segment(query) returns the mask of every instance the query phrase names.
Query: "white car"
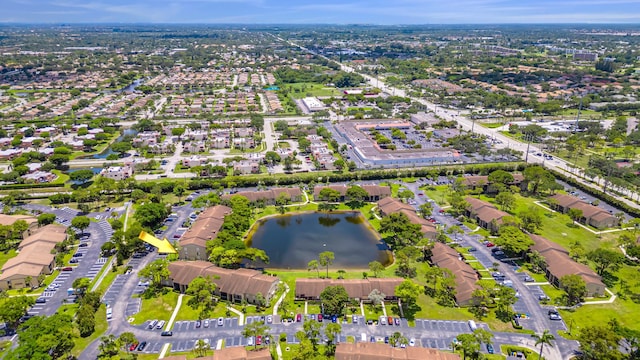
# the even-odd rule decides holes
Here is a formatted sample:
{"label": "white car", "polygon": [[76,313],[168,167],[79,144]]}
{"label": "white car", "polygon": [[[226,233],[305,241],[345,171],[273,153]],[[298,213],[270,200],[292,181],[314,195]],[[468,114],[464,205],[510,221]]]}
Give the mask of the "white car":
{"label": "white car", "polygon": [[411,338],[409,342],[409,346],[414,347],[415,345],[415,338]]}

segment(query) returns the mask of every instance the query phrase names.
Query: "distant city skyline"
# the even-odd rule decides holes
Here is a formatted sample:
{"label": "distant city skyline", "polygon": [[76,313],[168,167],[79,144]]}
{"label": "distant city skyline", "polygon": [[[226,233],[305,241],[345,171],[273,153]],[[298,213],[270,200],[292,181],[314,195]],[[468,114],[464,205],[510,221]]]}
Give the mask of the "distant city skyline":
{"label": "distant city skyline", "polygon": [[424,0],[206,0],[16,0],[3,0],[0,23],[193,23],[328,24],[443,24],[562,23],[615,23],[640,24],[640,0],[452,0],[446,1]]}

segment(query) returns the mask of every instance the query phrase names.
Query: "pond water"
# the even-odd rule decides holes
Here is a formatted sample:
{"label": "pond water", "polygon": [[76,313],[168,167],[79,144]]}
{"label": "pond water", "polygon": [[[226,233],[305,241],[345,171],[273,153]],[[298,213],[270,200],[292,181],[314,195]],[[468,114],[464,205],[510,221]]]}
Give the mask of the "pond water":
{"label": "pond water", "polygon": [[248,241],[251,246],[264,250],[270,259],[270,263],[265,266],[275,268],[307,269],[307,265],[310,261],[318,258],[318,254],[325,251],[332,251],[335,255],[335,260],[329,269],[367,269],[369,262],[376,260],[387,266],[391,261],[391,254],[387,246],[373,229],[360,212],[345,212],[331,213],[309,212],[283,215],[260,220],[256,223]]}
{"label": "pond water", "polygon": [[[137,130],[131,129],[125,129],[122,133],[113,143],[121,142],[123,140],[125,136],[135,136],[138,132]],[[107,147],[104,151],[98,154],[93,155],[92,158],[95,159],[105,159],[111,154],[115,153],[116,152],[112,151],[110,147]]]}

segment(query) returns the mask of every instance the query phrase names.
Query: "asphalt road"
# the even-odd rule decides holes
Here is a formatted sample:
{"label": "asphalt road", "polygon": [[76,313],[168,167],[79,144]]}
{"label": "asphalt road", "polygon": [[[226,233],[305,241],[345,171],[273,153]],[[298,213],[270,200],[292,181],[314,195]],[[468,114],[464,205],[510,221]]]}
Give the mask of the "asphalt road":
{"label": "asphalt road", "polygon": [[[473,234],[472,230],[461,224],[464,234],[456,235],[456,241],[463,247],[473,247],[477,250],[472,255],[486,268],[491,268],[494,262],[499,262],[499,271],[513,282],[513,288],[519,293],[519,299],[513,307],[516,312],[528,315],[527,319],[520,320],[520,324],[525,328],[533,330],[537,333],[541,333],[547,329],[553,332],[558,346],[548,349],[549,354],[544,355],[551,359],[561,359],[569,357],[578,347],[578,343],[574,341],[568,341],[558,335],[557,330],[566,330],[566,326],[563,321],[553,321],[548,318],[548,311],[551,307],[542,306],[539,302],[538,297],[543,291],[537,286],[527,286],[523,279],[523,275],[517,273],[515,267],[507,263],[500,262],[493,257],[490,249],[479,241],[484,240],[481,236]],[[457,220],[440,212],[441,208],[434,202],[432,217],[442,224],[445,229],[457,224]],[[402,183],[403,186],[415,193],[416,208],[430,199],[426,196],[417,194],[423,193],[419,188],[423,183],[417,182],[415,183]]]}
{"label": "asphalt road", "polygon": [[[89,226],[85,231],[85,235],[80,237],[82,243],[87,243],[87,247],[78,247],[72,250],[73,253],[79,253],[83,255],[78,258],[77,266],[72,266],[73,271],[62,271],[51,284],[58,284],[56,291],[44,291],[41,297],[46,298],[46,303],[42,304],[37,304],[29,310],[29,314],[38,315],[51,315],[55,313],[61,304],[73,300],[73,296],[69,297],[67,293],[67,289],[71,288],[75,279],[84,277],[93,280],[104,265],[107,259],[100,256],[102,244],[109,240],[113,232],[109,223],[105,220],[111,213],[100,212],[89,214],[89,217],[96,219],[96,221],[91,221]],[[78,211],[66,207],[60,209],[39,205],[29,204],[24,206],[26,209],[55,214],[57,223],[58,222],[70,227],[71,220],[79,214]]]}

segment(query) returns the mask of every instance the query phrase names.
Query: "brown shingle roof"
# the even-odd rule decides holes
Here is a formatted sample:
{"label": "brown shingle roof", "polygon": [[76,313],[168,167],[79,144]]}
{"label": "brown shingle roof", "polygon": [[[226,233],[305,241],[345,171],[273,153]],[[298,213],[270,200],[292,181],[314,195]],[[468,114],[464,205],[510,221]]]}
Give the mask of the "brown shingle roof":
{"label": "brown shingle roof", "polygon": [[174,283],[187,286],[194,279],[199,276],[210,276],[220,292],[240,295],[247,294],[254,295],[261,292],[266,297],[273,283],[279,280],[275,277],[267,276],[258,271],[249,269],[236,269],[236,270],[220,268],[206,261],[176,261],[169,264],[170,278]]}
{"label": "brown shingle roof", "polygon": [[347,292],[350,298],[355,298],[366,299],[373,289],[378,289],[388,297],[393,297],[395,292],[395,288],[404,280],[400,278],[360,279],[308,279],[300,278],[296,280],[296,288],[295,293],[297,298],[319,298],[320,294],[327,286],[343,286]]}
{"label": "brown shingle roof", "polygon": [[562,207],[566,208],[576,203],[582,201],[578,198],[570,195],[564,194],[557,194],[551,197],[551,198],[556,200],[557,204]]}
{"label": "brown shingle roof", "polygon": [[25,220],[28,224],[32,224],[38,221],[35,217],[26,215],[12,215],[0,214],[0,225],[13,225],[16,221],[21,220]]}
{"label": "brown shingle roof", "polygon": [[586,265],[575,262],[569,256],[568,251],[558,245],[543,237],[536,235],[528,235],[535,242],[531,249],[538,251],[544,258],[547,265],[547,269],[555,278],[559,279],[565,275],[576,274],[580,276],[588,284],[596,284],[604,287],[600,276],[595,273],[591,268]]}
{"label": "brown shingle roof", "polygon": [[433,264],[439,267],[448,269],[455,276],[456,290],[456,301],[460,304],[467,304],[472,298],[472,292],[479,288],[479,287],[476,283],[478,276],[475,270],[470,265],[459,259],[460,255],[456,250],[442,243],[436,242],[432,251],[432,255],[431,260]]}
{"label": "brown shingle roof", "polygon": [[7,261],[3,267],[3,271],[10,269],[10,268],[23,263],[38,265],[41,267],[51,264],[55,256],[51,252],[55,245],[51,243],[39,242],[30,245],[23,248],[17,256]]}
{"label": "brown shingle roof", "polygon": [[499,224],[504,216],[509,216],[509,214],[503,211],[499,210],[492,204],[488,202],[484,201],[471,197],[466,197],[465,200],[470,205],[466,208],[472,213],[475,214],[478,218],[486,223],[490,223],[495,219]]}
{"label": "brown shingle roof", "polygon": [[403,203],[399,200],[389,197],[385,197],[387,198],[382,199],[377,202],[377,206],[383,215],[388,215],[399,211],[404,209],[415,212],[415,209],[410,205]]}
{"label": "brown shingle roof", "polygon": [[335,360],[461,360],[457,354],[447,353],[434,349],[417,347],[395,348],[387,344],[363,342],[359,342],[354,344],[348,343],[341,343],[337,345],[335,355]]}
{"label": "brown shingle roof", "polygon": [[[391,196],[391,190],[389,186],[369,185],[360,185],[370,196]],[[316,185],[314,188],[314,198],[319,200],[320,196],[320,192],[325,188],[330,188],[339,192],[341,196],[345,196],[347,191],[350,186],[344,185],[329,185],[331,186]],[[358,186],[357,184],[353,186]]]}
{"label": "brown shingle roof", "polygon": [[38,277],[41,274],[43,267],[42,265],[38,265],[27,263],[20,263],[15,266],[3,271],[0,275],[0,280],[5,280],[13,276],[18,275],[26,277],[26,276],[30,276],[34,279]]}
{"label": "brown shingle roof", "polygon": [[[63,242],[67,237],[66,232],[59,232],[55,231],[60,227],[56,225],[48,225],[36,231],[36,233],[29,236],[22,241],[19,245],[18,249],[21,249],[29,245],[39,242],[47,242],[55,244]],[[53,226],[52,228],[48,228],[49,226]]]}
{"label": "brown shingle roof", "polygon": [[228,207],[220,205],[210,207],[201,213],[188,231],[184,233],[179,242],[180,246],[195,245],[205,248],[206,246],[206,242],[215,238],[223,225],[224,220],[224,216],[231,213],[232,209]]}
{"label": "brown shingle roof", "polygon": [[297,188],[276,188],[268,190],[262,191],[246,191],[240,192],[233,194],[227,194],[222,196],[222,199],[227,200],[231,199],[232,196],[243,196],[247,198],[250,202],[256,202],[260,200],[276,200],[281,193],[285,193],[289,195],[290,198],[296,198],[302,196],[302,193],[300,189],[296,187]]}

